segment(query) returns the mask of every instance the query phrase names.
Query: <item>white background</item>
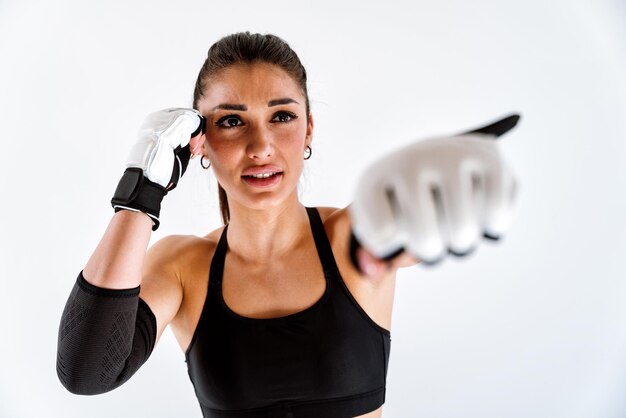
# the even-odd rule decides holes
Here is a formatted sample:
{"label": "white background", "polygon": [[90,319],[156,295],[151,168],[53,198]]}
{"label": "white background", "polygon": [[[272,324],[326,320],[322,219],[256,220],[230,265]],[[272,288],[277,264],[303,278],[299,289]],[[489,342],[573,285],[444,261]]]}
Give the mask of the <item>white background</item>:
{"label": "white background", "polygon": [[[169,330],[143,368],[124,387],[97,397],[72,396],[58,382],[55,370],[56,342],[60,315],[72,285],[99,240],[113,212],[108,202],[122,173],[127,153],[144,114],[164,107],[190,106],[195,79],[209,46],[221,36],[241,30],[275,33],[289,42],[305,63],[316,126],[313,155],[304,174],[302,197],[305,204],[345,206],[364,167],[380,155],[418,138],[470,129],[516,110],[524,116],[517,128],[501,140],[501,147],[521,182],[517,219],[501,244],[485,243],[468,259],[448,259],[438,268],[413,267],[400,273],[395,304],[385,417],[517,417],[618,418],[626,416],[626,168],[626,5],[618,0],[486,1],[441,0],[396,2],[196,1],[0,1],[0,112],[2,200],[0,207],[0,311],[3,331],[0,337],[0,417],[201,417],[181,351]],[[195,159],[179,188],[165,200],[161,226],[151,241],[173,233],[202,235],[219,226],[215,180]]]}

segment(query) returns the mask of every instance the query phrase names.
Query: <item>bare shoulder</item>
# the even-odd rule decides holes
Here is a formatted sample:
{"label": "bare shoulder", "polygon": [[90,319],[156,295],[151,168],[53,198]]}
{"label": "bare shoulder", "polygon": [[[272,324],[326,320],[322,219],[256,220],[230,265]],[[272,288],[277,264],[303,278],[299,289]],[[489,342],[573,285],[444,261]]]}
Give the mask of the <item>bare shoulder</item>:
{"label": "bare shoulder", "polygon": [[146,257],[145,266],[158,275],[162,272],[167,274],[176,278],[182,288],[190,284],[189,281],[197,277],[197,266],[206,264],[206,260],[210,258],[215,250],[223,227],[221,227],[202,237],[191,235],[170,235],[161,239],[151,246]]}
{"label": "bare shoulder", "polygon": [[321,218],[325,225],[330,221],[335,222],[339,218],[347,216],[347,208],[327,207],[323,207],[319,206],[321,207],[316,207],[319,213]]}
{"label": "bare shoulder", "polygon": [[219,231],[223,228],[219,228],[203,237],[192,235],[169,235],[162,238],[153,244],[148,250],[147,259],[149,258],[153,261],[163,264],[172,263],[176,264],[182,261],[186,258],[192,257],[207,246],[216,245],[219,235]]}
{"label": "bare shoulder", "polygon": [[317,207],[319,212],[334,253],[341,254],[347,253],[347,243],[348,245],[351,229],[351,222],[347,207],[343,208],[329,207]]}
{"label": "bare shoulder", "polygon": [[329,207],[317,207],[318,211],[330,240],[332,242],[337,238],[341,237],[341,238],[349,236],[350,226],[350,219],[347,207],[343,208]]}
{"label": "bare shoulder", "polygon": [[197,261],[210,252],[214,251],[216,243],[214,232],[204,237],[189,235],[171,235],[161,238],[148,249],[143,265],[143,269],[140,296],[152,310],[157,320],[157,338],[159,338],[166,327],[177,315],[183,303],[186,288],[190,287],[189,280],[197,276],[193,274],[193,269],[197,267]]}

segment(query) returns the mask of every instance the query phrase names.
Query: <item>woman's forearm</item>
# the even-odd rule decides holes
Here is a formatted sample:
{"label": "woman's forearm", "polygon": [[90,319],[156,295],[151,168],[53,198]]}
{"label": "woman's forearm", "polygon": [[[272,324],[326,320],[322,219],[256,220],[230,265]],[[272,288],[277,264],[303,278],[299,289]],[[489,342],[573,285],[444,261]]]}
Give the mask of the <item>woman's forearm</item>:
{"label": "woman's forearm", "polygon": [[112,218],[102,238],[84,268],[83,275],[90,284],[103,288],[112,289],[126,289],[140,286],[142,268],[152,230],[152,221],[145,213],[123,210],[116,213]]}
{"label": "woman's forearm", "polygon": [[142,268],[152,228],[152,220],[144,213],[121,210],[114,215],[101,240],[84,269],[79,274],[63,311],[59,328],[57,354],[57,374],[62,384],[72,393],[90,395],[107,392],[116,388],[128,380],[150,356],[156,341],[156,318],[146,303],[139,298]]}

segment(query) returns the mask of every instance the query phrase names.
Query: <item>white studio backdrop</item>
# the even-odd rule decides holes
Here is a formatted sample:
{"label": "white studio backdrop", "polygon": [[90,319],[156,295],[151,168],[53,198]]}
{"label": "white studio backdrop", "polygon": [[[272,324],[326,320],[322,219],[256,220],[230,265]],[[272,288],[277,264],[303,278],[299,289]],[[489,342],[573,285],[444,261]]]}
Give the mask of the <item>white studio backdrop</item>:
{"label": "white studio backdrop", "polygon": [[[503,138],[500,146],[521,181],[516,222],[501,244],[484,243],[467,259],[448,259],[437,268],[413,267],[398,274],[385,417],[480,418],[618,418],[626,416],[626,160],[626,5],[618,0],[494,1],[467,2],[460,0],[387,2],[165,1],[36,1],[0,0],[0,165],[3,187],[0,209],[0,417],[201,417],[180,347],[168,330],[150,359],[127,384],[108,394],[90,397],[70,395],[58,382],[55,369],[57,331],[62,309],[76,277],[100,239],[113,213],[109,203],[137,128],[146,113],[170,106],[190,106],[194,82],[209,46],[221,36],[241,30],[277,34],[289,42],[305,63],[316,126],[313,151],[302,182],[302,200],[309,205],[348,205],[356,180],[367,164],[387,152],[416,139],[473,128],[516,110],[524,115],[518,127]],[[168,234],[204,234],[219,226],[215,179],[194,161],[179,187],[165,199],[161,227],[152,237],[152,243]]]}

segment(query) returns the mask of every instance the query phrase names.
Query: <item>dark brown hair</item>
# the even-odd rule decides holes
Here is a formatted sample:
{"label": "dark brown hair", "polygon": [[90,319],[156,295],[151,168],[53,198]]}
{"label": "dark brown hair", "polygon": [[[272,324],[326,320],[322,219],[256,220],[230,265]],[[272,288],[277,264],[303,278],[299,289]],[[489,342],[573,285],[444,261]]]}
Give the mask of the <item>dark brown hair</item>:
{"label": "dark brown hair", "polygon": [[[307,123],[309,119],[310,106],[307,88],[307,78],[306,71],[297,55],[285,41],[275,35],[267,34],[252,34],[248,32],[241,32],[223,37],[211,46],[206,59],[199,73],[194,90],[193,101],[193,108],[198,110],[198,103],[203,96],[205,89],[213,77],[217,75],[220,71],[236,64],[249,64],[257,62],[269,63],[280,67],[292,77],[300,87],[305,98]],[[218,192],[221,216],[224,224],[228,224],[230,217],[228,201],[226,192],[218,182]]]}

